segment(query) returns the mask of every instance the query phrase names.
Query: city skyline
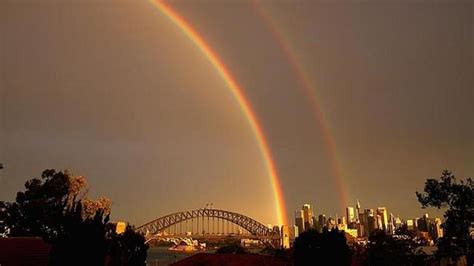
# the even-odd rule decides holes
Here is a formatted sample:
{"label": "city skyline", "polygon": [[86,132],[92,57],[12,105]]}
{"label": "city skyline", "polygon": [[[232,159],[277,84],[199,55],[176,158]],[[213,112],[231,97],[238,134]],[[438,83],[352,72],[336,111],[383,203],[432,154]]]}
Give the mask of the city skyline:
{"label": "city skyline", "polygon": [[[196,42],[162,12],[147,1],[86,3],[45,1],[41,3],[4,1],[0,5],[2,40],[0,102],[0,162],[4,164],[0,178],[0,200],[12,200],[27,179],[38,175],[46,168],[66,169],[88,178],[92,196],[103,195],[112,199],[115,219],[140,224],[174,211],[198,208],[210,202],[221,208],[239,211],[266,223],[278,224],[275,194],[281,194],[288,221],[294,220],[294,211],[307,201],[319,213],[345,215],[345,206],[353,206],[358,198],[363,206],[384,207],[406,217],[420,216],[426,212],[433,216],[442,216],[433,209],[422,210],[414,191],[421,191],[426,178],[437,178],[446,167],[462,179],[474,174],[474,125],[471,121],[474,110],[473,76],[472,4],[459,1],[449,4],[420,2],[412,5],[385,2],[372,5],[355,5],[342,1],[336,4],[305,2],[289,6],[285,3],[259,2],[211,3],[170,2],[170,7],[198,32],[238,84],[254,113],[264,137],[256,138],[255,129],[228,84]],[[269,154],[262,156],[262,144],[266,140]],[[268,174],[272,161],[277,174]],[[275,180],[281,183],[281,193],[274,187]]]}
{"label": "city skyline", "polygon": [[346,207],[346,214],[341,216],[337,214],[333,216],[315,212],[311,205],[307,203],[303,204],[300,210],[295,211],[294,224],[294,231],[293,238],[289,237],[287,241],[288,247],[292,245],[299,233],[310,231],[316,231],[320,233],[324,231],[340,230],[349,235],[358,241],[365,241],[378,232],[383,232],[386,234],[396,236],[418,231],[427,238],[435,241],[443,236],[444,232],[442,225],[444,219],[437,217],[432,217],[427,213],[417,217],[401,217],[388,210],[386,207],[368,207],[362,208],[358,200],[355,208],[350,206]]}

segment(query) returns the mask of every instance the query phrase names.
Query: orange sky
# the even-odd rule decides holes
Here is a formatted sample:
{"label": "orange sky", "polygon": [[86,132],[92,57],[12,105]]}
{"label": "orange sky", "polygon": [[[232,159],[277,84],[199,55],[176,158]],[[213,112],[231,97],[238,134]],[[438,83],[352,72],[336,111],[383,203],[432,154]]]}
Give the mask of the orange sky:
{"label": "orange sky", "polygon": [[[265,163],[251,126],[228,86],[203,53],[167,18],[146,1],[104,1],[89,2],[30,2],[4,1],[0,3],[1,46],[0,121],[0,161],[6,164],[0,178],[0,200],[11,200],[27,178],[39,175],[44,168],[70,168],[74,172],[88,177],[92,195],[103,194],[113,199],[113,216],[139,224],[173,211],[202,207],[211,202],[217,207],[241,212],[265,223],[277,223],[273,190]],[[473,86],[473,23],[472,4],[462,2],[431,4],[378,3],[355,5],[343,1],[331,4],[301,1],[298,5],[262,3],[263,7],[289,42],[298,62],[312,83],[336,146],[343,180],[349,201],[360,200],[363,207],[385,206],[403,216],[420,216],[422,212],[414,194],[428,177],[438,176],[442,169],[449,168],[461,177],[474,174],[474,159]],[[202,35],[229,70],[257,115],[275,161],[290,219],[294,209],[307,202],[315,205],[316,211],[332,215],[340,211],[340,199],[321,127],[314,119],[311,108],[283,51],[260,17],[247,2],[220,3],[210,2],[198,4],[178,0],[171,5]]]}

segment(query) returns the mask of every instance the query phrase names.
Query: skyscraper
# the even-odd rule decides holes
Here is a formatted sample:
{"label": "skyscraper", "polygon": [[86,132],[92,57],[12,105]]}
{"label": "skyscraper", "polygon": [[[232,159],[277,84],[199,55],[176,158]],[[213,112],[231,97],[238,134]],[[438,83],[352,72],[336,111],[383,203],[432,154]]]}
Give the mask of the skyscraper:
{"label": "skyscraper", "polygon": [[376,214],[381,216],[381,223],[382,227],[378,229],[384,230],[386,233],[388,230],[388,213],[386,208],[384,207],[379,207],[377,208],[377,212]]}
{"label": "skyscraper", "polygon": [[360,222],[360,217],[361,213],[360,211],[361,205],[360,207],[360,203],[357,199],[356,206],[356,219],[358,219],[357,223],[358,222]]}
{"label": "skyscraper", "polygon": [[364,226],[362,223],[357,223],[356,226],[357,233],[358,237],[362,237],[366,236],[366,234]]}
{"label": "skyscraper", "polygon": [[418,224],[418,229],[423,232],[430,232],[430,227],[432,223],[430,218],[429,218],[428,214],[424,214],[422,218],[418,219],[418,221],[417,226]]}
{"label": "skyscraper", "polygon": [[343,230],[346,231],[348,227],[347,226],[346,217],[344,216],[340,217],[342,218],[338,218],[337,223],[337,227],[339,230]]}
{"label": "skyscraper", "polygon": [[295,224],[297,227],[299,232],[304,232],[305,230],[304,215],[304,211],[302,210],[299,210],[295,211]]}
{"label": "skyscraper", "polygon": [[442,224],[442,222],[440,218],[435,218],[433,222],[433,224],[431,228],[432,230],[431,234],[430,234],[432,238],[437,239],[443,237],[444,234],[443,229],[441,226]]}
{"label": "skyscraper", "polygon": [[368,218],[366,214],[367,213],[359,213],[359,221],[358,225],[360,225],[356,228],[360,229],[359,234],[362,238],[363,237],[367,236],[368,230]]}
{"label": "skyscraper", "polygon": [[377,214],[375,215],[376,223],[377,226],[376,227],[377,229],[385,231],[383,228],[384,228],[383,224],[383,220],[381,215]]}
{"label": "skyscraper", "polygon": [[396,216],[398,217],[395,217],[394,221],[395,229],[399,229],[402,228],[403,224],[401,219],[399,218],[401,217]]}
{"label": "skyscraper", "polygon": [[304,227],[307,230],[313,228],[313,212],[310,205],[309,204],[305,204],[304,203],[303,208]]}
{"label": "skyscraper", "polygon": [[291,247],[296,238],[297,236],[298,238],[298,227],[291,225],[283,225],[281,229],[282,245],[282,247],[286,249]]}
{"label": "skyscraper", "polygon": [[320,214],[318,217],[318,231],[322,232],[323,229],[327,226],[327,222],[326,217],[324,214]]}
{"label": "skyscraper", "polygon": [[395,233],[395,218],[393,214],[394,213],[390,213],[389,220],[388,224],[387,233],[391,235]]}
{"label": "skyscraper", "polygon": [[375,229],[377,229],[377,222],[376,217],[374,214],[374,210],[372,209],[365,209],[363,214],[362,217],[364,219],[360,222],[363,222],[364,228],[366,230],[364,230],[367,236],[370,236]]}
{"label": "skyscraper", "polygon": [[406,221],[406,224],[407,230],[411,231],[415,229],[414,220],[412,219],[410,219]]}
{"label": "skyscraper", "polygon": [[355,212],[353,207],[347,207],[346,210],[347,223],[350,224],[356,221],[356,219]]}
{"label": "skyscraper", "polygon": [[337,223],[336,219],[335,219],[331,217],[330,216],[327,220],[327,225],[326,225],[328,230],[332,230],[336,228],[337,227]]}
{"label": "skyscraper", "polygon": [[317,231],[318,227],[318,220],[316,216],[313,216],[313,220],[312,218],[313,222],[313,229],[316,229]]}

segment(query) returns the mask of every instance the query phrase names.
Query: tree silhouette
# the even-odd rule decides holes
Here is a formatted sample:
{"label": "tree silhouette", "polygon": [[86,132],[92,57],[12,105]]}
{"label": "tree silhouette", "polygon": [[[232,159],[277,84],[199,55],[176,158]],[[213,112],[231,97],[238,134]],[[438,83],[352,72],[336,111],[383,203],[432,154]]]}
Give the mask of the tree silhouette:
{"label": "tree silhouette", "polygon": [[367,264],[370,265],[390,266],[409,265],[426,265],[427,256],[423,253],[417,252],[417,248],[421,245],[416,242],[411,237],[407,236],[398,239],[386,234],[383,230],[375,230],[369,238],[369,243],[367,247]]}
{"label": "tree silhouette", "polygon": [[307,265],[340,265],[342,266],[351,264],[351,253],[346,241],[345,233],[336,229],[328,232],[325,228],[322,233],[312,230],[304,232],[297,237],[294,244],[294,260],[296,266]]}
{"label": "tree silhouette", "polygon": [[[77,204],[79,200],[84,200],[86,204],[81,203],[81,215],[87,215],[94,217],[96,211],[100,211],[104,214],[110,213],[110,201],[104,198],[101,199],[97,205],[93,200],[88,200],[85,196],[87,192],[86,185],[86,179],[82,176],[73,176],[67,170],[63,172],[52,169],[48,169],[43,172],[40,178],[34,178],[25,182],[25,191],[17,193],[16,201],[11,203],[7,202],[0,202],[0,218],[3,222],[5,227],[8,228],[10,236],[40,236],[44,239],[49,242],[60,236],[63,231],[63,217],[70,208],[72,206]],[[88,213],[86,214],[84,210],[83,206],[87,206]]]}
{"label": "tree silhouette", "polygon": [[117,234],[114,227],[109,230],[107,234],[107,238],[109,242],[108,251],[111,260],[108,266],[144,266],[146,263],[147,251],[149,247],[147,243],[146,245],[144,236],[134,231],[131,226],[127,226],[125,232],[121,234]]}
{"label": "tree silhouette", "polygon": [[102,197],[97,201],[87,199],[86,179],[81,176],[72,176],[68,171],[60,172],[51,169],[43,172],[40,178],[31,179],[25,183],[26,191],[17,193],[16,201],[11,203],[7,202],[0,202],[0,220],[8,231],[8,236],[39,236],[52,245],[50,256],[50,265],[81,265],[104,266],[106,255],[109,254],[114,265],[145,265],[147,247],[144,237],[136,233],[129,226],[123,235],[112,234],[107,225],[109,220],[110,208],[110,200]]}
{"label": "tree silhouette", "polygon": [[240,245],[234,243],[226,246],[221,247],[218,249],[216,251],[217,254],[249,254],[250,252],[245,248]]}
{"label": "tree silhouette", "polygon": [[103,266],[105,262],[105,258],[107,250],[107,244],[105,236],[106,232],[106,228],[109,218],[107,215],[104,219],[104,213],[100,210],[95,213],[94,217],[83,217],[82,206],[81,201],[75,203],[66,210],[65,214],[61,217],[60,222],[62,231],[52,242],[53,245],[50,256],[50,265],[68,265],[77,266],[82,265]]}
{"label": "tree silhouette", "polygon": [[473,251],[474,245],[473,240],[470,235],[470,228],[474,222],[474,181],[470,178],[458,182],[454,175],[449,170],[444,170],[441,177],[439,179],[427,179],[424,188],[424,193],[416,192],[417,197],[423,208],[430,207],[435,207],[439,209],[446,209],[444,216],[445,219],[443,224],[444,232],[444,237],[437,242],[439,256],[447,256],[457,258],[464,255],[468,256],[472,264],[474,257]]}

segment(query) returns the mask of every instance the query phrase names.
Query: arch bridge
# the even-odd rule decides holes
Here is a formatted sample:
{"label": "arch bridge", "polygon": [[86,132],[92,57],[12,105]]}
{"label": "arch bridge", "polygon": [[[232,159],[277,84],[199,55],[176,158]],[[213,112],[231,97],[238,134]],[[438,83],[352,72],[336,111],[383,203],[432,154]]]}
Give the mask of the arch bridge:
{"label": "arch bridge", "polygon": [[[189,227],[187,223],[189,220],[196,221],[196,227],[199,232],[199,222],[201,219],[201,229],[205,230],[206,222],[203,218],[207,218],[207,230],[209,235],[211,230],[209,222],[209,217],[213,220],[221,221],[221,224],[217,223],[218,231],[220,226],[224,229],[225,224],[222,222],[227,221],[227,225],[229,228],[229,223],[239,226],[250,234],[265,242],[274,242],[280,239],[279,232],[273,230],[261,223],[247,216],[234,212],[218,209],[212,209],[205,208],[200,209],[178,212],[161,217],[136,228],[135,230],[149,238],[161,234],[173,226],[186,222],[186,229]],[[190,228],[194,229],[194,224],[192,223]],[[215,225],[213,225],[213,229],[215,229]]]}

